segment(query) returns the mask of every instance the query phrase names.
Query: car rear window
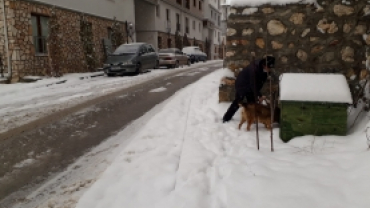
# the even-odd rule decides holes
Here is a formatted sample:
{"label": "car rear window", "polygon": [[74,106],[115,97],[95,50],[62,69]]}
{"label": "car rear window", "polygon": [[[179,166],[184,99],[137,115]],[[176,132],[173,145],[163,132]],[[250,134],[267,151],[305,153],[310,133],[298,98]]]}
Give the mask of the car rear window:
{"label": "car rear window", "polygon": [[113,54],[131,53],[136,53],[138,50],[140,46],[141,45],[122,45],[118,48],[117,48]]}
{"label": "car rear window", "polygon": [[174,53],[175,52],[174,49],[161,49],[160,48],[159,53]]}

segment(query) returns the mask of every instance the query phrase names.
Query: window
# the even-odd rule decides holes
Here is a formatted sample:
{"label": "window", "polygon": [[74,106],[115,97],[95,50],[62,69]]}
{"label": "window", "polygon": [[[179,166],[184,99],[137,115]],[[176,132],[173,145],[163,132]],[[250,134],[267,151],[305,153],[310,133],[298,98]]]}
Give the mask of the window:
{"label": "window", "polygon": [[166,9],[166,20],[170,20],[170,13],[169,9]]}
{"label": "window", "polygon": [[156,5],[156,16],[159,17],[160,17],[160,5]]}
{"label": "window", "polygon": [[185,7],[188,9],[190,9],[190,0],[185,0]]}
{"label": "window", "polygon": [[185,18],[185,32],[189,34],[189,23],[188,18]]}
{"label": "window", "polygon": [[196,4],[196,0],[193,0],[193,6],[196,7],[197,5]]}
{"label": "window", "polygon": [[110,27],[107,28],[108,35],[108,39],[112,40],[113,31],[114,30]]}
{"label": "window", "polygon": [[177,3],[181,5],[182,5],[182,0],[177,0]]}
{"label": "window", "polygon": [[202,3],[203,2],[199,1],[199,10],[202,10]]}
{"label": "window", "polygon": [[158,36],[158,49],[161,49],[162,47],[162,37],[160,36]]}
{"label": "window", "polygon": [[146,45],[147,51],[148,53],[155,52],[154,48],[150,45],[148,45],[150,44]]}
{"label": "window", "polygon": [[176,31],[180,31],[179,32],[181,31],[180,16],[177,12],[176,15]]}
{"label": "window", "polygon": [[49,17],[31,14],[32,29],[33,41],[34,42],[35,50],[36,54],[46,54],[47,52],[47,43],[46,43],[48,35],[49,35],[49,29],[48,25]]}
{"label": "window", "polygon": [[195,25],[195,21],[193,21],[192,27],[193,25],[193,30],[197,29],[196,28]]}
{"label": "window", "polygon": [[147,48],[144,46],[141,47],[139,52],[145,54],[143,53],[147,53]]}
{"label": "window", "polygon": [[211,18],[213,18],[213,10],[211,10]]}

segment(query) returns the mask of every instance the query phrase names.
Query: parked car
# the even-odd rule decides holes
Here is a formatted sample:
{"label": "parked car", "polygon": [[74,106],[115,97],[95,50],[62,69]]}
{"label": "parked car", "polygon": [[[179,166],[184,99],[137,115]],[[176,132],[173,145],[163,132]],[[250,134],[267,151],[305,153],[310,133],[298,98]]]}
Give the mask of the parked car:
{"label": "parked car", "polygon": [[158,51],[159,61],[159,66],[167,66],[167,68],[176,68],[180,66],[186,65],[190,65],[192,63],[191,62],[188,56],[178,49],[176,48],[170,48],[166,49],[161,49]]}
{"label": "parked car", "polygon": [[182,53],[183,52],[190,56],[191,60],[191,63],[193,63],[201,61],[205,62],[207,59],[207,55],[203,52],[201,51],[199,47],[195,46],[188,46],[190,47],[185,47],[182,49]]}
{"label": "parked car", "polygon": [[159,63],[158,59],[158,55],[154,49],[152,45],[145,43],[134,43],[130,44],[124,44],[119,46],[113,53],[108,55],[106,63],[104,65],[104,71],[108,76],[121,75],[129,73],[135,73],[137,74],[150,71],[149,69],[157,68]]}

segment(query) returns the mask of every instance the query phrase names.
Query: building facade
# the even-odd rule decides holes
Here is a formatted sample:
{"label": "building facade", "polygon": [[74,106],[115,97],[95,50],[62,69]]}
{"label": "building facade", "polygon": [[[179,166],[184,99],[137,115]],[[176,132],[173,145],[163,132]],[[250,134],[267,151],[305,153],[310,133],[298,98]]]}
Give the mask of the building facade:
{"label": "building facade", "polygon": [[[134,10],[134,0],[123,1],[77,0],[65,0],[61,1],[55,0],[0,0],[0,44],[1,62],[4,66],[3,72],[10,82],[17,82],[23,77],[28,75],[59,76],[65,73],[78,72],[93,71],[102,66],[108,49],[125,42],[130,42],[135,40],[135,34],[129,33],[131,25],[135,25]],[[126,12],[121,12],[123,8]]]}
{"label": "building facade", "polygon": [[221,21],[221,4],[220,0],[205,0],[205,4],[206,4],[203,24],[204,26],[203,35],[204,37],[207,41],[207,54],[209,59],[218,59],[220,58],[219,53],[221,45],[222,40]]}
{"label": "building facade", "polygon": [[174,47],[181,48],[185,46],[196,45],[202,48],[204,47],[203,32],[203,24],[204,0],[161,0],[155,1],[143,0],[139,0],[135,2],[136,33],[138,42],[146,42],[151,44],[157,49]]}

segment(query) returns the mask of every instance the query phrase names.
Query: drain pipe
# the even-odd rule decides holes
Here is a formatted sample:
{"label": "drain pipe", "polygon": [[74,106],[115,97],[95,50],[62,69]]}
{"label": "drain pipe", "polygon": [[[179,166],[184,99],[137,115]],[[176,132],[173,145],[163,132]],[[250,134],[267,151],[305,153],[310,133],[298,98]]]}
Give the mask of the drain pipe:
{"label": "drain pipe", "polygon": [[12,76],[12,72],[11,61],[9,51],[8,31],[7,26],[7,21],[5,13],[5,0],[1,0],[2,2],[3,22],[4,20],[4,30],[5,46],[7,57],[7,62],[8,74],[7,79],[10,80]]}

